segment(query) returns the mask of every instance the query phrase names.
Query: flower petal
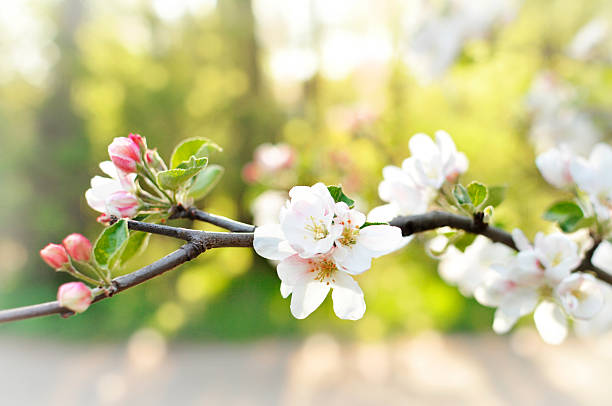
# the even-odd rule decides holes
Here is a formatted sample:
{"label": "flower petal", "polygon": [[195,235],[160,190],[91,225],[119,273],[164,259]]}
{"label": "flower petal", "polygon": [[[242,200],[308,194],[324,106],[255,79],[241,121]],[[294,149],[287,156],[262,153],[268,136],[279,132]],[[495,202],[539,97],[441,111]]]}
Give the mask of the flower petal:
{"label": "flower petal", "polygon": [[334,311],[339,318],[351,320],[358,320],[362,318],[366,310],[366,306],[363,292],[355,280],[348,275],[342,272],[337,272],[335,276],[335,282],[333,287],[332,296]]}
{"label": "flower petal", "polygon": [[515,324],[518,321],[519,317],[506,313],[502,308],[498,308],[495,313],[493,325],[493,330],[498,334],[504,334],[508,332]]}
{"label": "flower petal", "polygon": [[562,343],[567,336],[568,332],[567,319],[559,306],[555,303],[551,301],[542,301],[537,307],[534,314],[534,319],[537,330],[544,341],[549,344],[556,345]]}
{"label": "flower petal", "polygon": [[396,250],[402,242],[402,233],[400,228],[387,225],[371,225],[360,230],[358,237],[358,243],[374,253],[373,257],[378,257]]}
{"label": "flower petal", "polygon": [[282,260],[295,253],[286,240],[279,224],[269,224],[255,228],[253,246],[258,255],[271,260]]}
{"label": "flower petal", "polygon": [[292,315],[298,319],[303,319],[312,313],[315,309],[319,307],[327,295],[330,289],[330,285],[316,281],[311,281],[313,282],[302,283],[293,287],[290,306]]}

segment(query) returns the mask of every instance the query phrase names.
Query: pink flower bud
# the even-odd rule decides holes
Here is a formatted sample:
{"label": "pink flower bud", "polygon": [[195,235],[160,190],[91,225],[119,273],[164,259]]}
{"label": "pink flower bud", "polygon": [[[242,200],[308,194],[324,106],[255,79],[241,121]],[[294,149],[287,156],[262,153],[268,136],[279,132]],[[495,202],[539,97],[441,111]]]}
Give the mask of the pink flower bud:
{"label": "pink flower bud", "polygon": [[108,148],[109,155],[112,161],[117,168],[126,173],[132,173],[136,172],[137,164],[141,162],[140,151],[140,147],[133,139],[124,137],[116,137]]}
{"label": "pink flower bud", "polygon": [[69,260],[68,255],[65,249],[62,245],[56,244],[49,244],[41,250],[40,253],[41,258],[50,266],[55,269],[58,270],[69,264]]}
{"label": "pink flower bud", "polygon": [[77,233],[73,233],[68,236],[63,240],[63,244],[67,251],[70,256],[74,259],[78,261],[88,262],[90,260],[92,248],[91,242],[85,237],[82,235]]}
{"label": "pink flower bud", "polygon": [[60,286],[58,290],[57,296],[60,306],[67,308],[77,313],[82,313],[89,307],[92,301],[92,292],[83,282],[69,282]]}
{"label": "pink flower bud", "polygon": [[130,133],[128,136],[129,139],[137,145],[140,149],[145,150],[147,149],[146,142],[145,138],[138,134]]}
{"label": "pink flower bud", "polygon": [[126,191],[117,191],[107,197],[105,201],[106,209],[108,215],[113,215],[120,218],[128,217],[127,218],[133,217],[137,214],[140,205],[138,199],[132,194]]}
{"label": "pink flower bud", "polygon": [[254,183],[258,181],[260,177],[260,175],[259,170],[257,166],[254,162],[249,162],[243,167],[242,172],[242,176],[245,181],[249,183]]}

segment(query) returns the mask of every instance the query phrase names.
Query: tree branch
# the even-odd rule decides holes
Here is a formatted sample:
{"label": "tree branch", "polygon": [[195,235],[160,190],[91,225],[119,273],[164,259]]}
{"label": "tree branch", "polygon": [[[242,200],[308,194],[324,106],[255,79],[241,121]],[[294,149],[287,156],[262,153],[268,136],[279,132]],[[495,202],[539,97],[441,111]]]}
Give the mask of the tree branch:
{"label": "tree branch", "polygon": [[[254,234],[245,230],[255,230],[253,226],[190,208],[175,216],[177,218],[208,219],[203,221],[242,232],[213,232],[194,230],[129,220],[127,225],[131,229],[170,237],[188,241],[181,248],[154,262],[140,269],[112,280],[111,288],[94,288],[94,303],[147,281],[199,256],[208,249],[224,247],[253,247]],[[517,250],[511,234],[483,222],[479,217],[471,218],[447,212],[434,211],[425,214],[396,217],[389,224],[401,228],[403,237],[447,226],[474,234],[485,236],[494,242],[500,243]],[[75,314],[68,309],[60,306],[57,301],[0,311],[0,323],[56,314],[66,317]],[[594,247],[586,253],[582,262],[575,271],[593,272],[599,279],[612,285],[612,275],[592,264],[592,257],[600,242],[596,241]]]}
{"label": "tree branch", "polygon": [[[479,217],[471,218],[451,213],[437,211],[433,211],[424,214],[408,216],[401,216],[394,219],[390,222],[391,225],[399,227],[402,231],[402,236],[408,236],[418,233],[446,226],[457,229],[463,230],[470,233],[485,236],[494,242],[501,243],[517,251],[518,251],[511,234],[505,231],[482,222],[482,218]],[[601,241],[596,240],[594,245],[585,255],[581,263],[573,272],[592,272],[599,279],[612,285],[612,275],[592,263],[592,258]]]}
{"label": "tree branch", "polygon": [[193,220],[197,220],[209,223],[225,229],[232,232],[243,233],[249,233],[254,232],[255,226],[220,216],[208,213],[193,207],[185,208],[179,205],[180,206],[175,206],[174,212],[170,218],[187,218]]}
{"label": "tree branch", "polygon": [[451,213],[437,211],[434,211],[423,214],[397,217],[390,222],[390,225],[398,227],[402,230],[402,235],[406,236],[447,226],[452,228],[462,230],[474,234],[485,236],[494,242],[501,243],[513,249],[518,251],[511,234],[505,231],[482,222],[482,218],[471,218]]}

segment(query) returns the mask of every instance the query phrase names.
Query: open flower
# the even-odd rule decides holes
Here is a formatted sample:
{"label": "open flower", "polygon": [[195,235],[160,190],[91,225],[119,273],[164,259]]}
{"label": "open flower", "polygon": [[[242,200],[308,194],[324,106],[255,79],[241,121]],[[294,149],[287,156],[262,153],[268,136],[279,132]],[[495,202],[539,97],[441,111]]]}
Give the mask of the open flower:
{"label": "open flower", "polygon": [[558,297],[566,312],[574,318],[586,320],[593,318],[603,308],[604,302],[603,293],[600,286],[595,277],[589,274],[580,273],[574,273],[563,280],[556,288],[555,293]]}
{"label": "open flower", "polygon": [[327,252],[331,249],[334,242],[342,233],[342,226],[333,224],[335,202],[326,186],[322,183],[317,183],[311,187],[303,186],[297,186],[292,188],[289,193],[290,199],[281,210],[280,219],[281,228],[291,247],[303,258],[307,258],[317,254],[322,254]]}
{"label": "open flower", "polygon": [[332,288],[333,310],[340,319],[358,320],[362,318],[366,308],[363,292],[357,283],[345,272],[339,269],[330,254],[315,255],[311,258],[303,258],[298,255],[292,255],[282,260],[277,267],[277,273],[283,285],[283,296],[292,295],[290,308],[293,316],[299,319],[303,319],[312,313],[323,301]]}
{"label": "open flower", "polygon": [[366,219],[365,215],[357,210],[351,209],[343,201],[335,204],[335,213],[334,224],[342,227],[342,233],[335,241],[335,248],[332,254],[337,264],[349,273],[356,274],[364,272],[371,267],[371,260],[391,252],[399,247],[402,242],[402,234],[400,228],[391,226],[379,224],[371,225],[362,228]]}
{"label": "open flower", "polygon": [[110,177],[94,176],[91,180],[91,188],[86,191],[85,195],[88,205],[95,210],[101,213],[112,214],[107,212],[107,201],[109,197],[118,192],[126,192],[132,195],[135,200],[134,192],[136,188],[135,182],[136,174],[126,174],[119,170],[109,161],[104,161],[99,164],[102,171]]}
{"label": "open flower", "polygon": [[536,159],[536,165],[546,181],[557,188],[562,188],[569,187],[575,183],[570,170],[572,162],[575,158],[569,149],[564,145],[559,148],[553,148],[539,155]]}
{"label": "open flower", "polygon": [[409,146],[411,153],[411,157],[403,161],[402,169],[411,174],[415,182],[419,186],[428,186],[438,190],[446,181],[454,181],[458,176],[466,171],[468,167],[468,161],[464,153],[458,152],[452,139],[448,133],[440,130],[435,133],[435,143],[428,135],[420,133],[413,136],[409,142]]}
{"label": "open flower", "polygon": [[598,143],[593,149],[588,159],[578,158],[572,162],[570,168],[571,174],[575,181],[578,187],[588,193],[595,209],[597,216],[603,220],[608,220],[610,217],[610,211],[612,207],[612,147],[603,143]]}

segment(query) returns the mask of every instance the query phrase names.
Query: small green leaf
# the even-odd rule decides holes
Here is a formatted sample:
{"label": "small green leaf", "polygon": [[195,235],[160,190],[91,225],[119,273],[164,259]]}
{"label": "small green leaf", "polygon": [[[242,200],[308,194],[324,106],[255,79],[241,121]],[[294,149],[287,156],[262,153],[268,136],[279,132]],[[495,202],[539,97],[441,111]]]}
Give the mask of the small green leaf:
{"label": "small green leaf", "polygon": [[473,182],[468,185],[467,190],[470,200],[475,208],[475,210],[479,210],[486,201],[488,197],[488,191],[487,186],[481,183],[477,182]]}
{"label": "small green leaf", "polygon": [[157,175],[158,184],[165,189],[176,190],[182,186],[193,177],[206,167],[209,158],[197,158],[192,155],[189,161],[180,163],[175,169],[159,172]]}
{"label": "small green leaf", "polygon": [[196,177],[188,192],[188,196],[193,198],[196,200],[204,197],[213,189],[222,177],[224,172],[224,168],[218,165],[210,165],[200,172]]}
{"label": "small green leaf", "polygon": [[344,193],[341,186],[337,186],[333,185],[335,186],[328,186],[328,189],[331,195],[335,202],[343,202],[347,204],[349,208],[353,208],[355,202],[347,196]]}
{"label": "small green leaf", "polygon": [[463,235],[457,238],[452,242],[454,246],[462,252],[465,252],[466,248],[471,245],[474,241],[476,237],[476,234],[464,233]]}
{"label": "small green leaf", "polygon": [[[557,222],[562,231],[567,232],[573,232],[580,228],[590,225],[588,219],[584,219],[584,214],[581,208],[574,202],[567,201],[557,203],[552,206],[544,213],[543,218],[549,221]],[[587,220],[586,222],[582,220]]]}
{"label": "small green leaf", "polygon": [[485,203],[485,206],[489,206],[498,207],[505,199],[507,188],[506,186],[492,186],[488,188],[488,197]]}
{"label": "small green leaf", "polygon": [[171,157],[171,168],[177,168],[181,163],[189,160],[193,155],[197,158],[207,158],[212,151],[222,151],[222,148],[207,138],[190,138],[181,142],[174,150]]}
{"label": "small green leaf", "polygon": [[95,243],[93,250],[94,258],[98,265],[103,268],[108,269],[115,256],[121,253],[124,246],[127,242],[129,233],[126,219],[121,219],[114,224],[106,228],[100,235]]}
{"label": "small green leaf", "polygon": [[457,184],[453,190],[453,195],[456,201],[458,207],[463,210],[469,214],[473,214],[474,210],[474,207],[471,201],[471,199],[467,190],[463,185]]}
{"label": "small green leaf", "polygon": [[369,226],[378,225],[389,225],[388,223],[380,222],[367,222],[367,221],[359,228],[362,229]]}
{"label": "small green leaf", "polygon": [[134,257],[141,254],[147,248],[150,237],[150,234],[145,232],[137,231],[130,231],[130,234],[128,240],[123,249],[119,258],[118,266],[121,266]]}

